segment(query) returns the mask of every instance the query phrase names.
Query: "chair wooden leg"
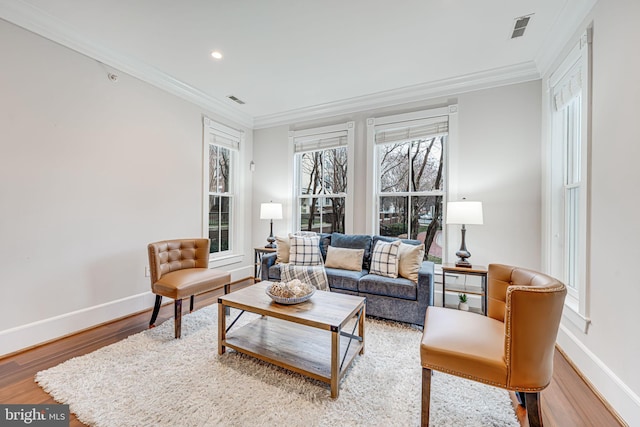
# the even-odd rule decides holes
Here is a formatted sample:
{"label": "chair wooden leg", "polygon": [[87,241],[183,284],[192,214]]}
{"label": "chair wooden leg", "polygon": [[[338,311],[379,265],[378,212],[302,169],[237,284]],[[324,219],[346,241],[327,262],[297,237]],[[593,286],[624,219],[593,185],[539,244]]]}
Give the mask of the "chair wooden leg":
{"label": "chair wooden leg", "polygon": [[174,305],[175,330],[175,338],[180,338],[181,334],[181,328],[182,306],[182,299],[176,299]]}
{"label": "chair wooden leg", "polygon": [[190,314],[193,311],[194,307],[194,303],[195,295],[191,295],[190,298]]}
{"label": "chair wooden leg", "polygon": [[430,391],[432,370],[427,368],[422,367],[422,389],[421,412],[421,427],[428,427],[429,423],[430,396]]}
{"label": "chair wooden leg", "polygon": [[540,392],[524,392],[525,398],[525,404],[527,412],[527,415],[530,427],[541,427],[543,426],[541,406],[540,405]]}
{"label": "chair wooden leg", "polygon": [[152,315],[149,325],[149,329],[155,326],[155,322],[159,313],[160,307],[161,307],[162,297],[161,295],[156,295],[156,298]]}

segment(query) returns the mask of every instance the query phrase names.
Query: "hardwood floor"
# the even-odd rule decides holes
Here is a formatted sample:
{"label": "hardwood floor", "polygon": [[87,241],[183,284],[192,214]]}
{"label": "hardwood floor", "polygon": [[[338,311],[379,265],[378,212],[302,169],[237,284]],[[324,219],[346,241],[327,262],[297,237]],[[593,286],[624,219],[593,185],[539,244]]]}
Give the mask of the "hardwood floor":
{"label": "hardwood floor", "polygon": [[[52,398],[34,382],[34,375],[39,371],[56,365],[68,359],[88,353],[139,332],[147,328],[151,310],[143,312],[42,345],[0,359],[0,404],[18,404],[22,403],[37,404],[55,403]],[[592,427],[623,426],[626,425],[614,416],[607,407],[589,387],[563,355],[556,350],[553,380],[549,387],[542,392],[543,423],[548,427]],[[215,291],[196,297],[196,309],[215,303],[222,291]],[[166,304],[161,308],[157,324],[173,317],[173,304]],[[515,404],[517,414],[522,427],[527,427],[526,412]],[[72,415],[69,427],[80,427],[85,426]],[[233,290],[249,285],[252,281],[249,280],[233,285]]]}

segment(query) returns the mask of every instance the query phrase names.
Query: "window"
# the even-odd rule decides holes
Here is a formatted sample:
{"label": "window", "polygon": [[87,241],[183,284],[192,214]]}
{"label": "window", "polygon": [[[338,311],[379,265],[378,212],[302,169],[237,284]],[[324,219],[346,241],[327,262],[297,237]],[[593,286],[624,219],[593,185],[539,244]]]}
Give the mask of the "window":
{"label": "window", "polygon": [[444,239],[442,234],[443,214],[443,201],[446,190],[445,157],[448,135],[449,118],[447,108],[369,120],[370,144],[374,145],[373,162],[375,171],[372,178],[375,183],[373,204],[376,215],[372,220],[374,233],[386,236],[415,239],[422,241],[425,245],[425,257],[437,263],[442,263]]}
{"label": "window", "polygon": [[549,180],[550,184],[550,226],[548,263],[551,274],[562,279],[567,286],[568,292],[566,304],[571,310],[564,313],[586,332],[588,324],[586,303],[588,274],[587,268],[588,242],[588,136],[589,127],[588,118],[590,32],[585,34],[560,66],[549,78],[551,109],[551,127]]}
{"label": "window", "polygon": [[291,136],[295,159],[294,173],[295,179],[294,192],[296,229],[325,233],[339,232],[344,233],[351,232],[352,213],[349,186],[352,180],[353,121],[345,124],[292,132]]}
{"label": "window", "polygon": [[204,154],[205,162],[204,166],[205,172],[205,220],[207,235],[211,241],[210,252],[214,255],[223,255],[230,254],[234,248],[234,232],[239,215],[234,215],[237,204],[236,196],[237,186],[237,158],[243,133],[230,128],[205,118],[205,150]]}

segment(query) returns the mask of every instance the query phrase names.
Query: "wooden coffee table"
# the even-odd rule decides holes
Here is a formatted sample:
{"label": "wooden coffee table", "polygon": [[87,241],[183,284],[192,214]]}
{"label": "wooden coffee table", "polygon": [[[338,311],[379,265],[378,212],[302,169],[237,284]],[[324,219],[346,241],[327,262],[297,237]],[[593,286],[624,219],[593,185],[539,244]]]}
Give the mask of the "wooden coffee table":
{"label": "wooden coffee table", "polygon": [[[357,354],[364,354],[365,298],[351,295],[321,291],[317,291],[308,301],[293,305],[284,305],[273,302],[264,290],[271,282],[261,282],[218,298],[218,353],[222,355],[227,347],[284,368],[330,384],[332,398],[338,398],[340,381]],[[236,321],[246,311],[263,315],[245,325],[232,329]],[[227,328],[225,311],[227,307],[243,310]],[[355,322],[351,331],[344,331],[343,328],[355,317]]]}

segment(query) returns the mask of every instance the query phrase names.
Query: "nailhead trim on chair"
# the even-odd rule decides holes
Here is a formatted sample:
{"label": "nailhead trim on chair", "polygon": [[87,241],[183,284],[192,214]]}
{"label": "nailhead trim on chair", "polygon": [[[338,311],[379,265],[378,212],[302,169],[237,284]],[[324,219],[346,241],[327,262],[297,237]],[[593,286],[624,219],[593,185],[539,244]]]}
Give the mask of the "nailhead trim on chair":
{"label": "nailhead trim on chair", "polygon": [[504,384],[490,381],[480,378],[472,376],[455,371],[444,368],[437,365],[427,364],[426,368],[464,378],[478,382],[498,387],[504,389],[512,391],[516,391],[533,392],[541,391],[547,386],[536,388],[513,388],[509,387]]}

